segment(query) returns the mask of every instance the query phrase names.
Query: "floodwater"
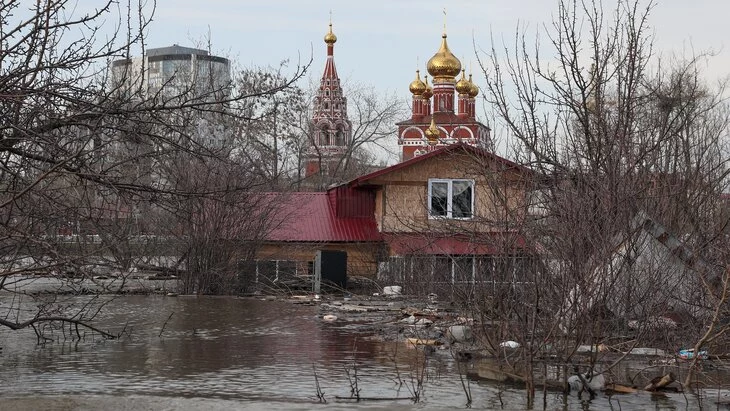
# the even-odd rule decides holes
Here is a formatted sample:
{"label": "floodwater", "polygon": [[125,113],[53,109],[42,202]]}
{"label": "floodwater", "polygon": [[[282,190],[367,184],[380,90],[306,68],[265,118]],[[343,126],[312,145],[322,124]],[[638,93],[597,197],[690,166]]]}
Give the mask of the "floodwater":
{"label": "floodwater", "polygon": [[[95,325],[115,333],[125,330],[120,340],[104,340],[88,336],[81,341],[37,344],[33,330],[13,331],[0,329],[0,380],[2,384],[1,410],[87,410],[108,409],[131,410],[230,410],[311,410],[318,409],[403,410],[467,409],[465,386],[472,393],[472,409],[525,409],[524,393],[520,389],[467,378],[464,372],[470,365],[456,363],[446,352],[424,353],[397,342],[380,343],[346,319],[331,323],[323,322],[318,307],[279,301],[225,297],[205,297],[123,296],[114,298],[94,320]],[[549,392],[544,402],[540,395],[535,408],[607,410],[650,409],[660,410],[717,409],[716,401],[726,399],[725,394],[711,393],[703,400],[680,394],[599,396],[590,401]],[[349,400],[355,381],[363,401]],[[89,297],[69,297],[76,304],[86,303]],[[9,306],[11,296],[1,295],[0,305]],[[317,381],[326,402],[321,404],[317,396]],[[416,403],[412,398],[416,392],[420,395]]]}

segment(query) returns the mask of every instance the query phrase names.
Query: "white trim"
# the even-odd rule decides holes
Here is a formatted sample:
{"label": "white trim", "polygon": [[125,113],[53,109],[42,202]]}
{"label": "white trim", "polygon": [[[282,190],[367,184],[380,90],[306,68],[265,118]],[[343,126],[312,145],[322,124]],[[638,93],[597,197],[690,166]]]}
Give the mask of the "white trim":
{"label": "white trim", "polygon": [[460,126],[455,127],[450,135],[450,136],[452,139],[456,139],[456,137],[455,136],[457,131],[461,129],[466,129],[468,132],[470,136],[470,139],[474,139],[474,135],[473,131],[469,128],[465,126],[460,125]]}
{"label": "white trim", "polygon": [[415,126],[410,126],[405,129],[404,129],[400,135],[401,138],[407,140],[413,140],[412,138],[408,138],[404,137],[405,133],[409,131],[410,130],[417,130],[419,133],[421,137],[419,138],[424,138],[425,136],[424,131],[419,128]]}
{"label": "white trim", "polygon": [[[475,210],[474,206],[475,200],[475,181],[472,179],[446,179],[430,178],[428,181],[428,192],[427,201],[428,219],[445,219],[468,220],[473,219],[475,215]],[[471,212],[471,216],[467,217],[452,217],[453,209],[452,203],[453,199],[453,182],[469,182],[471,187],[471,202],[470,206]],[[447,212],[445,216],[433,215],[431,210],[432,186],[433,183],[447,183]]]}

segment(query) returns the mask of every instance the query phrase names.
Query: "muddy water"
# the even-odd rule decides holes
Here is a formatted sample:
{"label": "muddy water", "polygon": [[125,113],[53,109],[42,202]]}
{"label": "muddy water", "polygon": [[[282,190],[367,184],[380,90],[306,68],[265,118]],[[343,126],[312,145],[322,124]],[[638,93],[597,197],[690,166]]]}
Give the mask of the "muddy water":
{"label": "muddy water", "polygon": [[[252,299],[197,297],[125,296],[111,301],[93,322],[101,328],[115,332],[125,329],[123,338],[117,341],[92,340],[37,345],[33,332],[0,330],[0,378],[3,388],[0,409],[85,409],[145,409],[149,410],[246,409],[293,410],[326,409],[410,410],[466,408],[466,399],[459,371],[465,371],[468,365],[458,366],[449,356],[438,352],[426,356],[398,343],[379,343],[346,321],[327,323],[320,320],[318,307]],[[601,396],[586,402],[575,397],[549,393],[544,403],[541,397],[536,408],[605,410],[614,409],[700,409],[698,399],[679,395],[653,396],[642,394],[609,397]],[[472,409],[525,409],[524,395],[521,390],[463,378],[473,397]],[[356,402],[344,398],[351,396],[351,381],[356,381],[362,397],[388,399]],[[316,396],[315,372],[327,403],[321,405]],[[705,407],[716,409],[717,392],[703,401]],[[420,394],[419,403],[410,400],[415,389]],[[0,304],[9,305],[8,296],[0,296]],[[423,387],[416,386],[419,379],[423,381]],[[76,303],[86,302],[82,297]]]}

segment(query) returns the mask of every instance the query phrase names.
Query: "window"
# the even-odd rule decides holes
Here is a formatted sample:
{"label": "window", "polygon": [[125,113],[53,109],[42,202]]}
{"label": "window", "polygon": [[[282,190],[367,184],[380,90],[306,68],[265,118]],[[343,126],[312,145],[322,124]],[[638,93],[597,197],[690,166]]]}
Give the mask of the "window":
{"label": "window", "polygon": [[328,125],[324,124],[321,129],[319,141],[319,146],[329,145],[329,130]]}
{"label": "window", "polygon": [[336,133],[336,139],[335,144],[338,146],[343,146],[345,145],[344,132],[342,126],[338,126]]}
{"label": "window", "polygon": [[429,216],[460,219],[467,219],[473,217],[473,187],[474,183],[473,180],[458,180],[436,179],[429,179]]}

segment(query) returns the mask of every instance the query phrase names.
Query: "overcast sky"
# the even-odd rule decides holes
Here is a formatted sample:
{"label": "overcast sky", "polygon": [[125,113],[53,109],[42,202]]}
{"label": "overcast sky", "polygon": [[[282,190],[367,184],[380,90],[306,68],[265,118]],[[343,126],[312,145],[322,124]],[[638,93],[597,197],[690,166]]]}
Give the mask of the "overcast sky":
{"label": "overcast sky", "polygon": [[[517,25],[524,26],[530,33],[543,29],[543,25],[550,23],[557,9],[557,0],[485,0],[415,1],[379,0],[357,1],[329,0],[159,0],[147,38],[147,47],[159,47],[173,44],[194,45],[210,35],[213,51],[230,58],[243,66],[277,66],[280,61],[289,59],[293,64],[313,58],[312,75],[318,77],[324,64],[325,46],[323,42],[331,9],[334,31],[338,38],[335,48],[335,58],[339,74],[344,80],[372,86],[380,90],[396,91],[405,97],[418,60],[422,69],[439,47],[443,21],[443,7],[447,8],[447,27],[450,47],[467,69],[474,60],[474,45],[486,50],[492,47],[492,38],[499,42],[512,41]],[[650,24],[654,29],[657,52],[690,55],[694,52],[710,50],[719,54],[708,63],[707,72],[709,78],[716,78],[730,74],[730,33],[727,20],[730,15],[730,0],[659,0],[650,15]],[[616,2],[607,0],[608,7]]]}
{"label": "overcast sky", "polygon": [[[395,93],[405,101],[410,101],[409,85],[417,67],[425,74],[425,63],[439,48],[445,8],[449,46],[465,68],[474,67],[475,82],[482,87],[485,77],[478,72],[474,48],[486,52],[491,50],[493,39],[498,50],[505,43],[511,46],[518,26],[529,34],[540,33],[543,43],[541,58],[550,58],[552,52],[545,42],[545,28],[551,24],[557,11],[558,0],[408,0],[158,0],[146,37],[146,48],[162,47],[174,44],[205,48],[209,38],[213,53],[229,58],[238,67],[269,66],[276,67],[284,60],[289,60],[290,67],[313,60],[308,76],[300,85],[307,88],[307,82],[321,77],[326,51],[323,37],[327,30],[331,11],[334,31],[338,38],[335,48],[335,59],[339,75],[345,84],[345,94],[348,84],[370,87],[381,93]],[[730,0],[657,0],[649,16],[649,24],[654,34],[654,55],[666,57],[676,55],[687,57],[706,52],[717,54],[702,67],[709,82],[730,76],[730,31],[728,23]],[[481,117],[482,122],[492,125],[499,154],[509,155],[499,125]],[[76,12],[87,10],[98,5],[95,0],[78,0]],[[615,6],[616,0],[604,0],[607,10]],[[103,29],[113,31],[114,22],[108,22]],[[393,151],[398,151],[393,140]]]}

